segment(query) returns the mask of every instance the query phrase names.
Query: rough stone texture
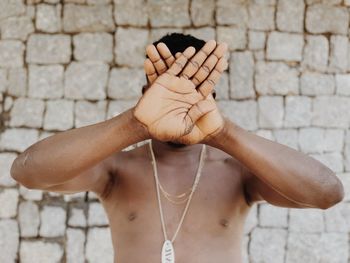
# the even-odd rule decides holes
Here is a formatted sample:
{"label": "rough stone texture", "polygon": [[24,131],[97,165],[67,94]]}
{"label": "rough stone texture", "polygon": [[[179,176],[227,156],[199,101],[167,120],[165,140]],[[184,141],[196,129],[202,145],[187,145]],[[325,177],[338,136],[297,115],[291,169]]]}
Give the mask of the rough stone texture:
{"label": "rough stone texture", "polygon": [[86,6],[70,4],[64,5],[63,28],[65,32],[89,32],[106,31],[110,32],[114,31],[115,27],[113,18],[112,5],[102,5]]}
{"label": "rough stone texture", "polygon": [[63,83],[64,69],[62,65],[53,65],[43,66],[31,65],[29,68],[29,85],[28,96],[30,97],[44,99],[50,99],[61,98],[63,95]]}
{"label": "rough stone texture", "polygon": [[[350,230],[350,71],[349,14],[350,0],[249,0],[195,0],[167,1],[151,0],[0,0],[0,235],[0,262],[41,263],[58,262],[113,262],[113,250],[106,215],[97,195],[91,192],[68,194],[30,189],[18,184],[10,175],[11,164],[17,156],[35,142],[63,131],[101,122],[135,106],[141,95],[141,88],[146,82],[143,70],[146,45],[171,32],[178,32],[228,43],[230,67],[215,88],[217,101],[221,112],[236,124],[257,135],[301,151],[322,162],[336,173],[346,189],[343,201],[327,210],[291,209],[274,206],[264,201],[256,203],[249,212],[244,225],[242,251],[244,263],[348,263],[350,248],[349,236]],[[59,211],[43,217],[47,207],[53,207]],[[147,142],[143,141],[122,150],[128,151]]]}
{"label": "rough stone texture", "polygon": [[26,57],[26,62],[29,63],[52,64],[61,63],[67,63],[70,61],[71,53],[71,40],[70,36],[66,35],[59,34],[55,35],[37,34],[33,34],[28,38]]}
{"label": "rough stone texture", "polygon": [[341,97],[333,96],[321,96],[315,98],[313,104],[313,112],[312,124],[316,126],[327,127],[344,128],[349,127],[349,122],[350,120],[348,114],[341,114],[344,112],[349,112],[350,108],[350,98]]}
{"label": "rough stone texture", "polygon": [[217,30],[217,41],[220,42],[224,42],[228,43],[229,47],[229,50],[233,51],[236,50],[241,50],[245,48],[247,44],[247,36],[246,31],[244,28],[234,27],[227,27],[219,26],[221,27],[217,27],[216,32]]}
{"label": "rough stone texture", "polygon": [[18,197],[19,196],[18,191],[17,189],[9,188],[10,189],[5,189],[1,190],[0,195],[0,204],[1,202],[0,211],[0,218],[9,218],[13,217],[17,215]]}
{"label": "rough stone texture", "polygon": [[191,3],[191,18],[194,25],[197,26],[213,25],[214,23],[215,2],[216,1],[208,0],[192,0]]}
{"label": "rough stone texture", "polygon": [[88,225],[91,226],[103,226],[108,225],[108,219],[106,215],[106,213],[102,205],[99,202],[89,203],[88,221]]}
{"label": "rough stone texture", "polygon": [[147,5],[145,5],[145,0],[133,0],[129,1],[119,0],[114,0],[115,5],[114,14],[115,21],[117,25],[121,25],[142,26],[146,26],[148,21]]}
{"label": "rough stone texture", "polygon": [[167,0],[162,1],[152,0],[148,0],[148,8],[150,23],[152,27],[176,26],[174,27],[189,26],[190,24],[190,19],[188,7],[189,5],[189,0],[181,0],[177,1]]}
{"label": "rough stone texture", "polygon": [[19,98],[15,100],[15,101],[11,111],[11,120],[9,125],[12,127],[18,127],[23,126],[33,128],[39,128],[42,126],[42,122],[45,104],[42,100],[36,99]]}
{"label": "rough stone texture", "polygon": [[108,85],[107,93],[109,98],[115,99],[119,99],[128,100],[139,98],[142,94],[142,87],[145,83],[146,79],[145,74],[143,69],[116,68],[112,68]]}
{"label": "rough stone texture", "polygon": [[17,17],[11,17],[2,21],[0,24],[0,30],[2,38],[3,39],[18,39],[23,41],[27,39],[28,35],[34,32],[34,28],[33,23],[30,17],[28,16],[21,16]]}
{"label": "rough stone texture", "polygon": [[108,228],[90,228],[88,232],[87,238],[86,251],[86,257],[89,262],[94,263],[98,263],[103,262],[107,263],[113,261],[113,256],[114,256],[110,233],[110,229]]}
{"label": "rough stone texture", "polygon": [[3,220],[0,220],[0,262],[16,262],[16,259],[18,259],[17,253],[19,245],[19,236],[18,225],[16,221],[11,219],[7,219]]}
{"label": "rough stone texture", "polygon": [[108,65],[103,63],[83,62],[72,62],[68,67],[65,72],[65,89],[64,93],[66,98],[75,99],[86,99],[95,100],[104,99],[106,96],[106,89],[108,77],[108,73],[109,69]]}
{"label": "rough stone texture", "polygon": [[277,28],[282,31],[295,32],[303,32],[304,14],[305,5],[304,0],[296,0],[292,1],[284,0],[280,0],[278,1],[277,12],[276,22],[277,24]]}
{"label": "rough stone texture", "polygon": [[22,128],[9,128],[11,129],[7,129],[1,134],[0,141],[0,150],[12,150],[21,152],[23,151],[38,140],[38,132],[36,129]]}
{"label": "rough stone texture", "polygon": [[233,121],[238,125],[246,129],[251,130],[256,130],[258,126],[257,125],[257,105],[256,101],[252,100],[247,100],[243,101],[222,101],[218,102],[218,105],[221,110],[223,114]]}
{"label": "rough stone texture", "polygon": [[20,253],[21,262],[26,263],[32,263],[34,258],[37,263],[53,262],[57,263],[62,261],[63,255],[63,250],[59,244],[54,242],[32,241],[27,241],[25,240],[21,242],[20,249]]}
{"label": "rough stone texture", "polygon": [[60,130],[60,131],[69,129],[73,127],[73,109],[74,105],[73,101],[63,100],[54,100],[50,101],[47,101],[47,106],[44,118],[44,126],[43,124],[44,129],[49,130]]}
{"label": "rough stone texture", "polygon": [[82,61],[96,61],[111,62],[113,59],[113,35],[106,33],[82,33],[73,37],[74,51],[74,56],[77,60]]}
{"label": "rough stone texture", "polygon": [[85,254],[84,256],[85,251],[84,247],[85,239],[85,233],[81,230],[80,229],[68,228],[66,234],[67,239],[66,248],[66,255],[67,263],[84,263],[85,261]]}
{"label": "rough stone texture", "polygon": [[44,206],[41,212],[40,216],[41,222],[39,232],[40,236],[45,237],[52,237],[63,236],[66,228],[66,223],[65,225],[66,217],[66,212],[63,208],[59,207],[49,206]]}
{"label": "rough stone texture", "polygon": [[300,80],[300,84],[301,94],[306,95],[312,96],[319,95],[329,95],[334,94],[335,88],[335,83],[334,76],[330,74],[325,74],[310,72],[307,72],[303,73]]}
{"label": "rough stone texture", "polygon": [[283,98],[279,96],[261,96],[263,97],[259,97],[258,101],[259,119],[259,126],[263,128],[279,128],[282,126],[283,122],[284,111],[283,106]]}
{"label": "rough stone texture", "polygon": [[291,68],[284,63],[280,62],[269,62],[259,61],[256,65],[255,82],[255,86],[258,93],[262,95],[294,95],[299,93],[299,83],[298,72],[295,68]]}
{"label": "rough stone texture", "polygon": [[17,156],[15,153],[9,153],[3,152],[5,153],[0,153],[0,186],[2,186],[11,187],[16,185],[16,181],[11,177],[10,173],[10,169],[13,162]]}
{"label": "rough stone texture", "polygon": [[310,98],[305,96],[288,96],[285,101],[285,113],[284,126],[287,127],[294,128],[306,126],[309,126],[311,122],[312,113],[311,108],[312,102]]}
{"label": "rough stone texture", "polygon": [[302,65],[313,70],[324,71],[327,69],[328,64],[328,60],[329,46],[328,41],[326,37],[322,35],[307,35],[306,38],[306,44],[304,50],[304,54],[303,58]]}
{"label": "rough stone texture", "polygon": [[267,262],[276,263],[283,262],[285,252],[284,248],[286,243],[287,231],[282,229],[258,229],[258,228],[253,231],[251,239],[250,247],[249,248],[251,256],[251,262],[254,263],[263,262]]}
{"label": "rough stone texture", "polygon": [[31,201],[27,201],[25,202],[21,202],[19,206],[19,213],[18,217],[20,229],[20,233],[21,237],[35,237],[38,235],[38,231],[40,222],[40,218],[39,209],[37,204]]}
{"label": "rough stone texture", "polygon": [[36,19],[36,28],[44,32],[53,33],[58,32],[60,31],[62,27],[61,16],[61,12],[62,6],[60,5],[55,5],[41,4],[37,6]]}
{"label": "rough stone texture", "polygon": [[22,42],[15,40],[0,40],[0,67],[9,68],[22,67],[23,65],[23,56],[25,47],[24,46]]}
{"label": "rough stone texture", "polygon": [[330,54],[328,71],[331,72],[343,72],[347,71],[348,63],[347,59],[343,59],[348,57],[348,48],[349,44],[348,37],[344,36],[332,35],[330,41]]}
{"label": "rough stone texture", "polygon": [[302,57],[302,54],[304,43],[303,35],[300,34],[275,32],[270,33],[267,40],[267,53],[266,55],[268,59],[275,60],[297,61],[301,61]]}
{"label": "rough stone texture", "polygon": [[231,98],[243,99],[244,98],[254,98],[255,94],[253,86],[254,62],[253,57],[251,52],[235,52],[231,54],[230,69],[230,81],[231,85],[230,89],[231,93]]}
{"label": "rough stone texture", "polygon": [[[143,29],[129,28],[118,28],[115,37],[116,44],[115,49],[115,56],[116,56],[115,60],[118,65],[135,67],[142,66],[144,62],[145,58],[145,49],[148,42],[148,31]],[[138,36],[136,41],[135,36]]]}
{"label": "rough stone texture", "polygon": [[96,103],[93,103],[85,101],[77,101],[75,105],[75,127],[77,128],[97,123],[105,120],[106,105],[106,101],[100,101]]}
{"label": "rough stone texture", "polygon": [[348,10],[344,7],[338,7],[322,4],[315,4],[307,8],[306,17],[306,28],[308,32],[316,34],[323,33],[346,34],[348,33],[349,15]]}

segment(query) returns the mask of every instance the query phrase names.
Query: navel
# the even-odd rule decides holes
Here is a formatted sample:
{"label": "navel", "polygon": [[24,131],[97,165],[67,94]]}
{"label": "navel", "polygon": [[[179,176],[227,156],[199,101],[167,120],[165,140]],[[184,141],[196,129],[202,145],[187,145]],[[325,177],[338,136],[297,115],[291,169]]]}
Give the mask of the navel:
{"label": "navel", "polygon": [[226,228],[229,227],[229,221],[226,219],[221,219],[219,223],[221,226]]}
{"label": "navel", "polygon": [[131,212],[128,216],[128,220],[131,221],[135,220],[137,216],[135,212]]}

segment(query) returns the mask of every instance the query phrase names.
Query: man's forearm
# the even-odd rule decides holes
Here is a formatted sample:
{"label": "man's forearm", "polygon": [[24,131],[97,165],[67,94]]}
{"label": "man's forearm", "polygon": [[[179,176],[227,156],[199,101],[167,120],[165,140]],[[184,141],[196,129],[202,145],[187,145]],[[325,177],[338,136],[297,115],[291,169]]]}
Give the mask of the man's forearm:
{"label": "man's forearm", "polygon": [[11,168],[11,175],[19,181],[23,181],[30,182],[31,185],[48,186],[64,182],[73,178],[81,172],[88,168],[93,166],[113,153],[120,151],[130,145],[146,139],[148,139],[148,131],[133,117],[133,107],[121,114],[103,122],[58,133],[52,136],[46,138],[32,145],[17,157]]}
{"label": "man's forearm", "polygon": [[256,176],[266,184],[289,199],[299,203],[314,205],[320,204],[321,198],[329,198],[329,200],[337,200],[342,194],[342,185],[340,181],[330,169],[315,159],[310,157],[305,154],[288,147],[261,137],[246,131],[225,118],[225,124],[223,130],[214,138],[208,141],[209,144],[226,152],[238,160],[243,164]]}

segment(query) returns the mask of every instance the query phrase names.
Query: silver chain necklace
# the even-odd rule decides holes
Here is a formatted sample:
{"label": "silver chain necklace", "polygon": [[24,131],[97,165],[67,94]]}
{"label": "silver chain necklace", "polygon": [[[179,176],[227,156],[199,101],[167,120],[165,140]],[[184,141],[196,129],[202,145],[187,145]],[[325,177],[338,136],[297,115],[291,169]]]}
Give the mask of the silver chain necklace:
{"label": "silver chain necklace", "polygon": [[199,182],[201,176],[201,172],[204,164],[205,152],[206,147],[204,143],[202,148],[198,167],[194,183],[193,184],[191,192],[185,207],[181,218],[178,226],[172,239],[169,241],[165,227],[165,223],[162,206],[160,198],[159,187],[159,181],[157,168],[156,161],[152,146],[152,140],[150,140],[149,145],[152,157],[152,163],[153,167],[156,186],[158,203],[160,215],[161,222],[164,238],[164,242],[162,247],[161,256],[161,263],[175,263],[175,253],[173,243],[181,227],[189,207],[190,202]]}

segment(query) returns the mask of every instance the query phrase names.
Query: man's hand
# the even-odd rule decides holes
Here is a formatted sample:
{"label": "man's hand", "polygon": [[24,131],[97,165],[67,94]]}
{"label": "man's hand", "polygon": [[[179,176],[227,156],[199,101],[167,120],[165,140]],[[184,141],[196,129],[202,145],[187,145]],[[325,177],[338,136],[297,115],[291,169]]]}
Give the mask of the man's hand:
{"label": "man's hand", "polygon": [[151,136],[162,141],[175,141],[179,138],[191,132],[197,120],[206,114],[216,109],[215,101],[203,100],[212,90],[213,86],[208,84],[203,87],[201,92],[197,91],[192,81],[183,76],[178,76],[183,70],[188,60],[194,55],[195,51],[194,47],[189,47],[176,59],[172,66],[157,78],[137,103],[134,110],[134,117],[146,126]]}
{"label": "man's hand", "polygon": [[[196,121],[190,133],[182,136],[175,140],[175,142],[186,144],[192,144],[208,140],[213,136],[222,130],[224,123],[223,119],[216,105],[213,97],[210,91],[214,88],[223,72],[227,67],[227,62],[224,56],[228,46],[224,43],[217,45],[215,41],[211,40],[206,43],[201,50],[197,52],[195,56],[190,60],[188,64],[179,75],[187,79],[191,80],[194,85],[207,101],[211,102],[215,105],[215,109],[205,114]],[[157,79],[158,75],[163,73],[169,67],[171,67],[175,60],[174,57],[164,43],[159,43],[156,48],[154,45],[149,45],[146,50],[149,58],[145,60],[145,70],[149,83],[151,84]],[[180,54],[179,52],[176,56],[177,58]]]}

